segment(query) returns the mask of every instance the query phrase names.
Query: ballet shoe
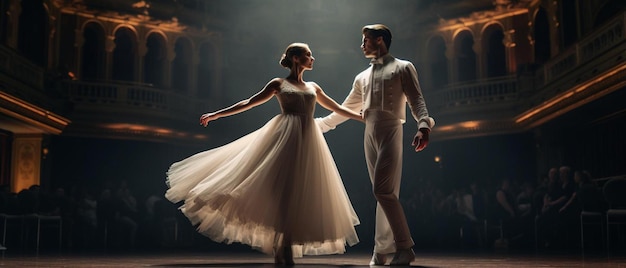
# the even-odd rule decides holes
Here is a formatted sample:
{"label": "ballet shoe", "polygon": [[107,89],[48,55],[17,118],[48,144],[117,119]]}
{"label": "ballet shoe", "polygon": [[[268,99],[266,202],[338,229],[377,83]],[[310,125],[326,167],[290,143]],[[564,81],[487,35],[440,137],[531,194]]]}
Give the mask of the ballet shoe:
{"label": "ballet shoe", "polygon": [[371,260],[369,264],[371,266],[381,265],[385,265],[386,261],[386,254],[374,253]]}

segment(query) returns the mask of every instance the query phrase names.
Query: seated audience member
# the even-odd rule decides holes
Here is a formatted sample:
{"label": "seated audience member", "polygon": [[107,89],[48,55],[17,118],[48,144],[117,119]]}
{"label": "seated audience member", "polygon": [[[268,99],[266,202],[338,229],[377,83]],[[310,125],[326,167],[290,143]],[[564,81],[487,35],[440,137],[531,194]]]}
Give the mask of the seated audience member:
{"label": "seated audience member", "polygon": [[491,217],[493,221],[501,222],[504,236],[504,241],[496,241],[499,243],[503,243],[503,246],[508,246],[509,241],[516,233],[516,214],[514,206],[514,196],[511,185],[511,181],[505,178],[501,180],[499,187],[496,191],[495,196],[495,200]]}
{"label": "seated audience member", "polygon": [[597,184],[592,180],[591,174],[587,171],[576,171],[574,174],[574,179],[578,187],[577,191],[574,194],[579,205],[582,211],[597,212],[605,212],[607,208],[607,204],[601,191]]}

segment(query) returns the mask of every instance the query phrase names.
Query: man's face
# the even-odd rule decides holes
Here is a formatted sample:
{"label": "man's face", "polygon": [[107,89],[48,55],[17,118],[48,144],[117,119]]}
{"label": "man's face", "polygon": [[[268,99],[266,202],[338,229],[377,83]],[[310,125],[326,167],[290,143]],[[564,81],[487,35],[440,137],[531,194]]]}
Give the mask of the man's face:
{"label": "man's face", "polygon": [[366,58],[375,58],[379,56],[379,49],[381,45],[382,41],[382,37],[376,37],[378,38],[373,37],[368,33],[364,33],[366,34],[363,34],[361,47]]}

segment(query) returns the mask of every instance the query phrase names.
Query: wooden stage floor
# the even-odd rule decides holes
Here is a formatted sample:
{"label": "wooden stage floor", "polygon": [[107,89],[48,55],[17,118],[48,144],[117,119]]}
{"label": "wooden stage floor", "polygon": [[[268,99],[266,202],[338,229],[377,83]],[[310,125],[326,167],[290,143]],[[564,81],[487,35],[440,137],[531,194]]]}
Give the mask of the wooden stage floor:
{"label": "wooden stage floor", "polygon": [[[154,267],[158,268],[179,267],[275,267],[272,257],[253,251],[236,252],[216,251],[195,252],[181,251],[172,252],[164,251],[157,252],[123,253],[69,253],[13,254],[5,251],[0,262],[1,267],[109,267]],[[425,253],[417,251],[417,258],[410,267],[475,267],[490,268],[521,267],[591,267],[595,268],[610,267],[621,267],[626,268],[626,254],[622,253],[609,254],[600,252],[592,254],[584,254],[579,250],[574,250],[567,252],[538,254],[534,253],[490,252],[486,251],[476,252],[434,252]],[[369,267],[368,263],[371,255],[367,252],[349,252],[342,255],[320,256],[308,256],[296,259],[296,267]]]}

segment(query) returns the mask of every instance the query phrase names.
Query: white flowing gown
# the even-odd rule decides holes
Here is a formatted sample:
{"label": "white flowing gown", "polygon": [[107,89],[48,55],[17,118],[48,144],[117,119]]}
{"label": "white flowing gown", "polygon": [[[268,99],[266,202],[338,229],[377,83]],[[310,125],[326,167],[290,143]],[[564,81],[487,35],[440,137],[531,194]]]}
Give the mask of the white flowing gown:
{"label": "white flowing gown", "polygon": [[325,139],[312,117],[316,103],[316,93],[311,85],[306,92],[297,88],[285,80],[277,96],[282,112],[259,129],[223,146],[199,153],[171,165],[167,173],[168,189],[165,196],[173,203],[184,202],[180,209],[200,233],[218,242],[230,243],[236,242],[245,244],[270,255],[276,242],[285,233],[291,234],[294,256],[344,253],[346,244],[351,246],[359,242],[354,226],[359,225],[359,220],[353,208]]}

